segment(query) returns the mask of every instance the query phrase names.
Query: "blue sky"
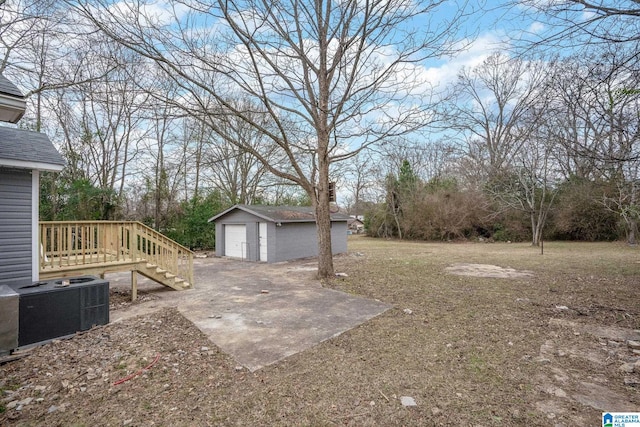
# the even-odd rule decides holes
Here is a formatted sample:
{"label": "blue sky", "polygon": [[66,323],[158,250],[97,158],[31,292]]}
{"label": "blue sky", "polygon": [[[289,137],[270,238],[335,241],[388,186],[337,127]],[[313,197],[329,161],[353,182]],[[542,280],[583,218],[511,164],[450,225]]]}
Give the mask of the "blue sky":
{"label": "blue sky", "polygon": [[[522,7],[514,6],[507,7],[506,4],[513,2],[500,0],[493,1],[489,0],[490,6],[486,5],[467,18],[461,31],[469,34],[470,45],[453,57],[446,57],[431,63],[429,70],[434,79],[447,83],[454,79],[460,67],[472,67],[480,64],[487,56],[496,51],[507,52],[514,48],[520,41],[536,37],[548,27],[541,22],[533,20],[527,15]],[[470,7],[478,8],[477,4]]]}
{"label": "blue sky", "polygon": [[[523,37],[530,37],[546,28],[544,24],[533,21],[523,13],[525,8],[517,6],[504,7],[508,3],[513,3],[513,0],[470,0],[466,10],[474,12],[464,20],[460,35],[461,43],[470,43],[469,47],[452,58],[443,58],[431,60],[426,64],[429,78],[433,83],[439,82],[445,84],[455,77],[460,67],[465,66],[471,67],[477,65],[491,53],[497,50],[505,51]],[[176,5],[170,0],[156,0],[144,8],[153,16],[169,18],[174,12],[183,17],[187,10],[184,6]],[[464,0],[446,2],[438,8],[435,20],[449,18],[455,14],[458,9],[458,3]],[[113,8],[118,8],[118,4],[129,3],[129,0],[120,0],[113,3]]]}

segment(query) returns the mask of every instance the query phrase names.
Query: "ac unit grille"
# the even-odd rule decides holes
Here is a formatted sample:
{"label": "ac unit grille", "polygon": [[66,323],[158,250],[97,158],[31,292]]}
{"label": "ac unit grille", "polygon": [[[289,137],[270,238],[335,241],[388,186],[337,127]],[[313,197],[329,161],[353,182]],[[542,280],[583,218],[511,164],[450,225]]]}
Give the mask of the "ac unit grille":
{"label": "ac unit grille", "polygon": [[107,324],[109,320],[109,282],[92,276],[83,276],[83,278],[89,277],[93,280],[86,280],[78,281],[66,287],[60,287],[60,280],[53,280],[20,287],[13,287],[19,295],[19,322],[18,341],[19,347],[72,334],[81,331],[87,330],[94,326]]}
{"label": "ac unit grille", "polygon": [[80,330],[87,330],[95,326],[108,323],[109,297],[108,283],[106,286],[89,286],[80,288]]}

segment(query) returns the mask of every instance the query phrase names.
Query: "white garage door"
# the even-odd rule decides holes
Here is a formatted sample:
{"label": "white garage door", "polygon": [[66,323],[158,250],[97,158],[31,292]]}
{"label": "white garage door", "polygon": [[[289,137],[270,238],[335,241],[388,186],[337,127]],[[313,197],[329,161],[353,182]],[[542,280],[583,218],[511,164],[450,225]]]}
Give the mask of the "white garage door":
{"label": "white garage door", "polygon": [[245,242],[246,240],[246,225],[227,225],[224,226],[225,232],[225,256],[241,258],[245,257],[246,246]]}

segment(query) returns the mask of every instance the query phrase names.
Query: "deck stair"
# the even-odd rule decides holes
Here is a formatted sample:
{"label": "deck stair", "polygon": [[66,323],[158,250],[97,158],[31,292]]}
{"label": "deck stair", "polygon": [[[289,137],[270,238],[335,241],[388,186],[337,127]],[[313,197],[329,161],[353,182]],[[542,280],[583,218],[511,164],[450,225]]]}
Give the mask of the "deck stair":
{"label": "deck stair", "polygon": [[163,284],[176,290],[183,290],[192,288],[191,284],[184,279],[168,271],[161,268],[154,264],[148,263],[144,265],[140,265],[137,271],[140,274],[150,279]]}
{"label": "deck stair", "polygon": [[193,252],[181,245],[140,222],[123,221],[60,221],[56,222],[40,222],[40,250],[39,271],[41,280],[59,277],[67,277],[82,274],[93,274],[103,276],[107,273],[130,271],[132,275],[132,299],[136,297],[137,289],[136,274],[140,274],[158,283],[176,290],[185,290],[193,287]]}

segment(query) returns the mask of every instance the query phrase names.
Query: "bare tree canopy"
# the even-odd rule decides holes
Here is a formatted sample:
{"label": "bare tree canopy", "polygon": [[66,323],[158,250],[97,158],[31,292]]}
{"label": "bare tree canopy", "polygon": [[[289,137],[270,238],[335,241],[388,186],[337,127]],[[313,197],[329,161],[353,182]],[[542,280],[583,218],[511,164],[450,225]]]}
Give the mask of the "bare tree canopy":
{"label": "bare tree canopy", "polygon": [[550,30],[543,33],[544,44],[554,43],[567,46],[576,45],[608,43],[624,43],[640,41],[640,3],[636,0],[601,1],[597,0],[564,0],[556,1],[524,0],[513,3],[520,7],[524,7],[527,12],[541,13],[544,18],[540,19]]}
{"label": "bare tree canopy", "polygon": [[555,122],[553,137],[561,147],[570,151],[573,157],[572,161],[578,160],[580,165],[576,164],[582,171],[570,169],[572,174],[596,177],[616,175],[618,166],[627,162],[637,162],[640,155],[636,146],[640,133],[638,111],[640,99],[640,92],[637,88],[639,73],[637,69],[625,65],[630,53],[625,49],[612,49],[603,52],[599,57],[585,59],[580,57],[566,59],[558,69],[554,79],[554,92],[556,96],[552,118]]}
{"label": "bare tree canopy", "polygon": [[481,64],[471,69],[464,69],[459,73],[457,82],[452,87],[451,102],[446,111],[447,120],[451,127],[460,131],[462,150],[488,177],[500,172],[502,168],[509,166],[538,125],[539,114],[532,114],[537,104],[543,99],[546,74],[543,69],[549,64],[510,57],[497,53],[490,56]]}
{"label": "bare tree canopy", "polygon": [[[354,156],[364,148],[424,127],[432,120],[432,91],[424,72],[426,60],[451,53],[462,47],[456,40],[465,6],[442,1],[377,0],[366,2],[351,0],[339,2],[294,0],[275,2],[256,0],[207,2],[196,0],[175,2],[172,8],[160,10],[150,2],[122,2],[115,5],[108,1],[67,0],[75,11],[113,39],[155,63],[184,90],[181,97],[165,99],[204,123],[225,140],[240,147],[260,160],[272,174],[295,182],[307,192],[315,209],[318,228],[319,277],[333,276],[331,248],[328,187],[330,164]],[[223,115],[235,116],[266,136],[289,162],[285,169],[275,165],[253,146],[228,133]],[[242,108],[233,100],[245,98],[266,114],[271,125],[264,127],[264,118]]]}

